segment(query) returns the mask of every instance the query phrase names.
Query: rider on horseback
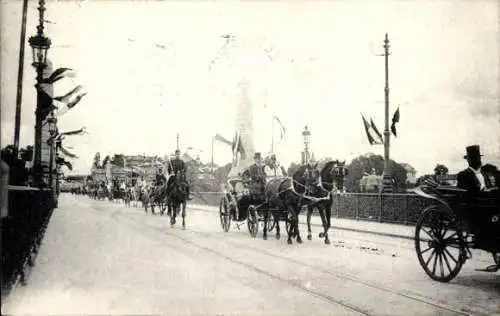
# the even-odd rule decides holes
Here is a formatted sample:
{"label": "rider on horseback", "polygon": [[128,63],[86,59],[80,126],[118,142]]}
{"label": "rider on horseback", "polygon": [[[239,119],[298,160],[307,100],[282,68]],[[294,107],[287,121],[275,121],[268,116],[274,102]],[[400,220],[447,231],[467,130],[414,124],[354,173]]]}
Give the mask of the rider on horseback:
{"label": "rider on horseback", "polygon": [[[174,182],[179,173],[186,174],[186,165],[182,159],[180,157],[180,151],[178,148],[175,152],[175,159],[169,161],[168,168],[169,178],[167,182],[167,190],[169,197],[172,190],[172,185]],[[184,176],[184,178],[180,180],[185,184],[187,192],[187,200],[191,200],[190,193],[190,188]]]}

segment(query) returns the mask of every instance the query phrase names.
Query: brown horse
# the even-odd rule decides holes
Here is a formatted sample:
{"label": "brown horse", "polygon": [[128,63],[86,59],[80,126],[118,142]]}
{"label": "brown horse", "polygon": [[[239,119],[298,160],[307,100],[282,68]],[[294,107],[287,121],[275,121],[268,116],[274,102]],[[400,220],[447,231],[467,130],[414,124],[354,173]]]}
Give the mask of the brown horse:
{"label": "brown horse", "polygon": [[337,191],[343,191],[344,185],[344,179],[348,172],[345,166],[345,161],[341,162],[337,160],[329,161],[319,170],[315,168],[310,171],[309,182],[310,194],[318,198],[327,198],[307,206],[307,214],[308,240],[312,239],[310,219],[315,208],[318,209],[322,223],[323,228],[323,232],[319,234],[319,238],[325,238],[325,244],[331,244],[328,235],[328,231],[331,226],[331,210],[333,202],[333,198],[332,194],[337,193]]}

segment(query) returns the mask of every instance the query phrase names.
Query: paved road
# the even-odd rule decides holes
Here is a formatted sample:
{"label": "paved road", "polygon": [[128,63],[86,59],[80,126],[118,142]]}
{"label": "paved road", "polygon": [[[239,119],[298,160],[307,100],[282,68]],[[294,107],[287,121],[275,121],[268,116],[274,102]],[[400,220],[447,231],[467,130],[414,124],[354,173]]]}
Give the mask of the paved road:
{"label": "paved road", "polygon": [[332,232],[332,245],[326,245],[317,238],[319,227],[313,227],[313,240],[300,245],[286,245],[286,238],[252,239],[244,227],[240,232],[234,227],[228,234],[221,231],[217,213],[205,210],[188,209],[187,230],[177,227],[171,228],[166,217],[147,215],[140,209],[102,201],[92,201],[82,196],[61,195],[59,208],[54,213],[28,286],[16,289],[2,305],[2,314],[143,314],[222,315],[262,314],[273,315],[484,315],[500,314],[500,275],[473,271],[490,263],[483,256],[467,263],[458,277],[449,284],[436,283],[428,278],[418,264],[411,241],[339,230]]}

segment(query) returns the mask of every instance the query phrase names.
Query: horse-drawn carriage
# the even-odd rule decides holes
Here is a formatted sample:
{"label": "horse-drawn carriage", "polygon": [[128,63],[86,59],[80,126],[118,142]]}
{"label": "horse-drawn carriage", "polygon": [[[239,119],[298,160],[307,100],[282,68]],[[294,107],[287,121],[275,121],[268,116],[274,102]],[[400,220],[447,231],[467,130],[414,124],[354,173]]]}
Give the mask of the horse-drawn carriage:
{"label": "horse-drawn carriage", "polygon": [[478,197],[469,195],[466,190],[450,186],[441,186],[437,184],[430,184],[426,183],[415,190],[418,195],[430,200],[434,203],[425,209],[421,214],[416,226],[415,237],[415,243],[416,251],[420,264],[429,277],[439,282],[448,282],[457,276],[466,260],[472,257],[470,249],[479,249],[492,253],[495,264],[481,271],[495,272],[500,269],[500,196],[499,191],[486,193]]}
{"label": "horse-drawn carriage", "polygon": [[267,233],[276,228],[276,237],[280,239],[279,224],[280,220],[285,221],[287,233],[291,234],[291,230],[293,218],[293,214],[291,214],[291,210],[287,210],[271,196],[265,191],[255,190],[248,182],[244,181],[240,178],[232,178],[227,181],[224,194],[220,201],[220,219],[222,228],[226,232],[230,231],[231,221],[236,222],[238,229],[246,223],[250,234],[254,238],[257,236],[260,225],[264,231],[264,238],[267,238]]}

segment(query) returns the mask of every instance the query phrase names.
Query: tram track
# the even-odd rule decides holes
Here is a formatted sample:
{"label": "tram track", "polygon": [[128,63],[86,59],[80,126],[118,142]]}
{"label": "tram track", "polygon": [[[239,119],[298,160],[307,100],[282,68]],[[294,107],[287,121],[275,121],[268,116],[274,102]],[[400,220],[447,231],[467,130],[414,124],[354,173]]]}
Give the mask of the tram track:
{"label": "tram track", "polygon": [[[436,311],[450,313],[457,315],[490,315],[484,312],[461,309],[461,310],[443,303],[439,302],[433,300],[408,291],[403,292],[395,289],[372,282],[360,279],[347,273],[335,272],[305,262],[280,255],[264,250],[240,243],[225,239],[224,243],[229,244],[239,249],[243,249],[290,263],[341,279],[359,284],[376,290],[381,291],[429,306],[436,309]],[[301,284],[265,270],[252,264],[236,259],[221,252],[192,241],[175,233],[178,230],[166,230],[161,227],[155,227],[147,223],[134,221],[134,222],[150,228],[166,236],[172,237],[194,247],[198,248],[223,258],[228,261],[245,267],[255,272],[289,285],[300,289],[309,294],[320,298],[331,303],[337,304],[363,315],[376,315],[367,310],[351,304],[347,303],[332,296],[315,290],[312,290]],[[214,238],[213,234],[203,232],[189,231],[189,233],[203,237]],[[113,217],[120,218],[124,215],[130,220],[132,220],[131,214],[125,214],[118,212],[112,214]]]}
{"label": "tram track", "polygon": [[[246,252],[248,251],[256,253],[262,256],[266,256],[293,264],[337,278],[356,283],[376,290],[381,291],[432,307],[440,312],[451,313],[455,315],[492,315],[481,310],[473,310],[469,308],[462,308],[460,309],[410,291],[400,290],[373,282],[358,278],[350,274],[336,271],[331,271],[319,266],[284,256],[245,244],[239,243],[225,238],[224,243]],[[257,273],[299,289],[310,295],[320,298],[325,301],[342,306],[362,315],[376,315],[367,310],[348,302],[343,301],[331,295],[312,289],[278,274],[269,272],[254,264],[248,263],[216,250],[193,241],[189,238],[178,235],[179,230],[165,227],[157,227],[145,221],[137,221],[136,214],[126,214],[121,208],[109,214],[116,220],[126,218],[139,226],[147,227],[160,234],[166,237],[172,237],[184,243],[222,258],[225,260],[244,267]],[[200,236],[200,240],[205,240],[208,238],[216,238],[213,233],[201,232],[197,231],[187,230],[188,234]],[[178,252],[188,256],[190,254],[177,247],[172,247]],[[142,234],[145,230],[137,230]],[[206,210],[201,210],[210,213],[214,213]],[[197,211],[201,209],[194,209]]]}

